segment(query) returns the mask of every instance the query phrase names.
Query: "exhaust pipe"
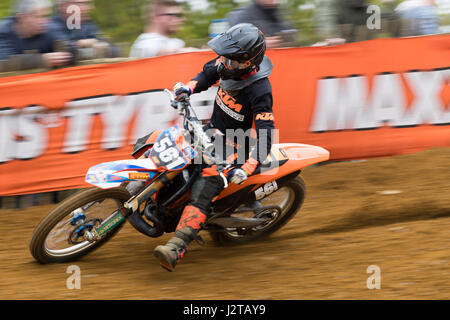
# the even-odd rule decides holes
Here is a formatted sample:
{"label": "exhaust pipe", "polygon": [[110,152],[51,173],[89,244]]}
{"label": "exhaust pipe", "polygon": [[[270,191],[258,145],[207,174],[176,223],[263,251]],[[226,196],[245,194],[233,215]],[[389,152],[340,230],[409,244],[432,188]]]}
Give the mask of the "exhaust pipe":
{"label": "exhaust pipe", "polygon": [[135,211],[128,217],[128,221],[130,222],[133,227],[143,234],[150,237],[159,237],[164,234],[165,230],[165,226],[150,210],[151,206],[147,206],[144,211],[145,216],[153,223],[153,226],[149,225],[142,217],[140,210]]}
{"label": "exhaust pipe", "polygon": [[140,205],[146,201],[152,195],[161,189],[177,176],[182,171],[173,171],[171,172],[163,173],[153,182],[137,195],[135,195],[124,204],[125,208],[132,212],[127,218],[130,224],[140,232],[150,237],[160,237],[165,231],[165,226],[150,210],[150,206],[146,206],[144,212],[146,216],[155,226],[150,226],[142,217],[141,211],[139,209]]}

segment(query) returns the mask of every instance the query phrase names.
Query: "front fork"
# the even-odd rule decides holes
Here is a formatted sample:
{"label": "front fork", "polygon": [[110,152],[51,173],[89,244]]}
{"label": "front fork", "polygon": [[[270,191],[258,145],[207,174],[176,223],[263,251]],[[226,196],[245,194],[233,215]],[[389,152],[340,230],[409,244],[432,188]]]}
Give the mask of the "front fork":
{"label": "front fork", "polygon": [[176,176],[182,172],[182,170],[175,171],[171,171],[163,173],[154,181],[150,184],[142,191],[134,196],[124,203],[124,205],[107,219],[98,227],[90,231],[84,231],[84,237],[87,241],[92,242],[98,241],[105,235],[118,226],[122,224],[125,219],[132,213],[138,210],[141,204],[146,202],[150,197],[156,193],[173,180]]}

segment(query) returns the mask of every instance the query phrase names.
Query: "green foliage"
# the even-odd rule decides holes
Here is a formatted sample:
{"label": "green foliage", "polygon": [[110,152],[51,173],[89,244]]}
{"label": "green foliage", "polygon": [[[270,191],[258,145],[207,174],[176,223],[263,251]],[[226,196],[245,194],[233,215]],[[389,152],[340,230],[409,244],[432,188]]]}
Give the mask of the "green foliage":
{"label": "green foliage", "polygon": [[225,18],[229,11],[230,11],[238,6],[235,1],[225,0],[209,0],[210,6],[206,11],[191,11],[187,5],[185,5],[185,9],[187,21],[183,27],[176,35],[186,41],[189,46],[200,47],[204,46],[208,40],[209,26],[212,20],[217,19]]}
{"label": "green foliage", "polygon": [[282,9],[284,14],[287,21],[292,24],[295,29],[299,30],[298,35],[298,45],[308,45],[316,42],[320,40],[320,37],[316,31],[317,27],[315,18],[315,9],[304,9],[300,10],[299,7],[306,4],[313,2],[314,1],[302,0],[290,0],[284,5]]}
{"label": "green foliage", "polygon": [[115,42],[121,42],[132,43],[140,33],[142,33],[146,24],[145,8],[147,1],[145,0],[117,0],[113,1],[109,0],[95,0],[95,8],[92,13],[93,17],[103,34]]}
{"label": "green foliage", "polygon": [[13,1],[14,0],[2,0],[0,3],[0,18],[2,18],[10,15],[11,8]]}

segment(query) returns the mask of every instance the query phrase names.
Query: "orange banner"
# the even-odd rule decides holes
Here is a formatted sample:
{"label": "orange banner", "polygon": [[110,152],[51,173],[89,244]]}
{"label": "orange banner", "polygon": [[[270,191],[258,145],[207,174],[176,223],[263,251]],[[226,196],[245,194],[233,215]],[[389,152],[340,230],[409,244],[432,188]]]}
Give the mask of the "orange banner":
{"label": "orange banner", "polygon": [[[274,64],[274,71],[270,78],[274,93],[274,115],[281,142],[307,143],[324,147],[330,151],[332,159],[355,159],[415,152],[431,147],[450,146],[450,35],[400,39],[383,39],[330,47],[314,47],[270,50],[266,53]],[[178,117],[168,104],[169,98],[161,89],[172,88],[174,83],[180,81],[186,82],[201,70],[204,63],[214,57],[213,52],[208,51],[139,60],[121,63],[70,68],[37,74],[0,78],[0,196],[41,192],[86,187],[84,176],[89,167],[102,162],[129,158],[134,140],[156,129],[168,128]],[[209,117],[217,88],[193,96],[193,104],[202,119]]]}

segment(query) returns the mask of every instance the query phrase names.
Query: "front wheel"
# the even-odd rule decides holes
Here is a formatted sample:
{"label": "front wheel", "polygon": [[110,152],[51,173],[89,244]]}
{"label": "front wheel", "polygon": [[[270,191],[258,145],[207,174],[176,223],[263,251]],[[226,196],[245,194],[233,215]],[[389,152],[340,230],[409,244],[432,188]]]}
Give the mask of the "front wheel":
{"label": "front wheel", "polygon": [[[300,175],[289,181],[281,188],[275,192],[261,200],[262,207],[270,207],[277,206],[280,210],[273,214],[273,218],[268,222],[260,226],[252,228],[228,228],[218,231],[211,231],[210,235],[213,241],[219,245],[229,245],[246,243],[258,239],[265,237],[276,231],[292,219],[302,206],[306,192],[306,188],[303,180]],[[253,216],[253,212],[244,213],[240,212],[231,215],[236,216]]]}
{"label": "front wheel", "polygon": [[66,262],[75,260],[98,248],[114,236],[120,229],[123,224],[123,222],[113,230],[98,240],[91,242],[84,239],[84,233],[97,227],[114,214],[130,197],[129,191],[121,188],[107,189],[90,188],[81,191],[66,199],[50,212],[38,225],[34,231],[29,246],[32,256],[40,263]]}

